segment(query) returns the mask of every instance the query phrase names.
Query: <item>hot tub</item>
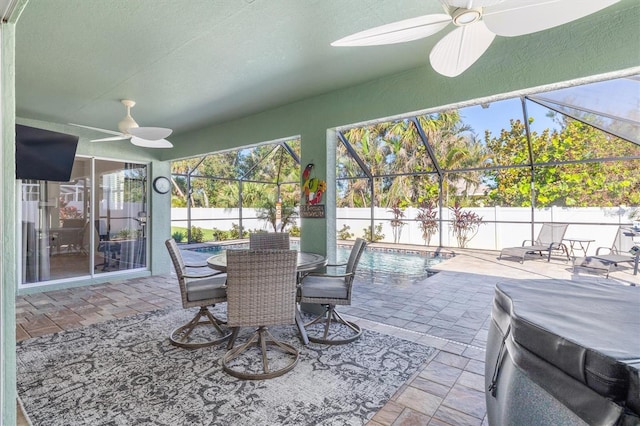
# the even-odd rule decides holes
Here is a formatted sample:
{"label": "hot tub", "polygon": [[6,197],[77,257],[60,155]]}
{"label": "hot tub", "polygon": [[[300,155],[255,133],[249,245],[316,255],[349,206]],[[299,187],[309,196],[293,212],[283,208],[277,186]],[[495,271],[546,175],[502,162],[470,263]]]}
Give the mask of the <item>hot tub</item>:
{"label": "hot tub", "polygon": [[515,280],[497,283],[487,345],[485,373],[487,413],[490,425],[640,425],[640,288],[611,284],[580,283],[562,280]]}

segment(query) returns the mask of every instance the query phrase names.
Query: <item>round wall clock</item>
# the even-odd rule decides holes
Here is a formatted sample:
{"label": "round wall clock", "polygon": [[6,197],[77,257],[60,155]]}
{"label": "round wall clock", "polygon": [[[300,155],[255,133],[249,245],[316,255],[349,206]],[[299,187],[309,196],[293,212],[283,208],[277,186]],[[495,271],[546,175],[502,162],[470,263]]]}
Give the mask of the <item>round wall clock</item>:
{"label": "round wall clock", "polygon": [[155,191],[161,194],[164,194],[168,193],[171,187],[171,184],[168,178],[163,176],[159,176],[154,179],[153,183],[153,187]]}

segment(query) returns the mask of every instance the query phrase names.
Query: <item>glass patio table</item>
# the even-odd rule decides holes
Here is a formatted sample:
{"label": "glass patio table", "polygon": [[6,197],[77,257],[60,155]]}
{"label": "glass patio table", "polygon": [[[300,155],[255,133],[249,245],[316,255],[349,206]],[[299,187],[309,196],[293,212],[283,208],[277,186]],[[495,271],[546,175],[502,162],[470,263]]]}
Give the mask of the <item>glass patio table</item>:
{"label": "glass patio table", "polygon": [[[297,273],[313,271],[327,265],[327,258],[320,254],[308,252],[298,251],[297,260]],[[223,272],[226,272],[227,266],[226,250],[218,254],[212,256],[207,259],[207,263],[210,268]],[[296,306],[296,315],[295,319],[302,341],[306,346],[309,342],[308,337],[305,330],[303,320],[299,308]]]}

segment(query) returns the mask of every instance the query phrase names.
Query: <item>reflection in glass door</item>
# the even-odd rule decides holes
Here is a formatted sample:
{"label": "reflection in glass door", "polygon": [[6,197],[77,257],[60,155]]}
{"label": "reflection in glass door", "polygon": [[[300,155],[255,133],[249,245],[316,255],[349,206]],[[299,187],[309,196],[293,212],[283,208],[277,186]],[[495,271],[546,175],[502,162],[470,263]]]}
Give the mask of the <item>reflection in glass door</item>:
{"label": "reflection in glass door", "polygon": [[21,188],[21,283],[25,284],[67,279],[136,268],[146,268],[146,165],[76,157],[69,182],[59,182],[32,180],[23,180]]}
{"label": "reflection in glass door", "polygon": [[96,191],[97,195],[94,200],[94,217],[95,247],[94,269],[97,273],[146,267],[146,166],[137,164],[126,163],[111,161],[95,160]]}

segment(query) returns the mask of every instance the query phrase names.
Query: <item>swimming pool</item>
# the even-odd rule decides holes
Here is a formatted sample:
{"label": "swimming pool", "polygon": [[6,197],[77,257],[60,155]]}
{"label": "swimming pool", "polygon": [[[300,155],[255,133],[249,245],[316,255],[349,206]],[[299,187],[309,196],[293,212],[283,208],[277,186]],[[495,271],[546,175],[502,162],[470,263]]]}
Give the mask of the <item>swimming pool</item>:
{"label": "swimming pool", "polygon": [[[370,278],[373,283],[384,281],[387,285],[390,278],[399,284],[413,281],[431,275],[430,269],[435,265],[453,256],[447,253],[443,254],[431,252],[407,252],[400,249],[367,247],[360,260],[358,267],[358,276]],[[217,245],[188,249],[197,252],[212,255],[226,249],[233,249],[248,248],[248,243],[221,246]],[[337,246],[337,263],[346,262],[351,250],[351,246]],[[297,242],[291,242],[291,248],[298,248]]]}

